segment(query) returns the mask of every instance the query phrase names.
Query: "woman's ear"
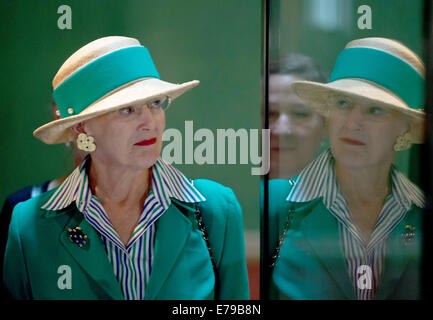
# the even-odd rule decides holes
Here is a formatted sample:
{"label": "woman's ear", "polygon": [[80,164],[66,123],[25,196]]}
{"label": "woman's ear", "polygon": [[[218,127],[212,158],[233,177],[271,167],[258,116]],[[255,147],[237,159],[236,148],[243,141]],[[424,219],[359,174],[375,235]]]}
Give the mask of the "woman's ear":
{"label": "woman's ear", "polygon": [[409,125],[408,126],[408,131],[415,140],[419,142],[416,143],[425,143],[425,142],[427,135],[427,122],[425,118],[421,120],[412,120],[408,121]]}
{"label": "woman's ear", "polygon": [[74,137],[76,137],[81,133],[86,133],[86,131],[85,130],[82,122],[79,123],[71,127],[71,129],[74,135]]}
{"label": "woman's ear", "polygon": [[402,135],[404,135],[413,131],[414,125],[414,123],[410,120],[409,119],[405,121],[404,129],[403,130],[401,134]]}

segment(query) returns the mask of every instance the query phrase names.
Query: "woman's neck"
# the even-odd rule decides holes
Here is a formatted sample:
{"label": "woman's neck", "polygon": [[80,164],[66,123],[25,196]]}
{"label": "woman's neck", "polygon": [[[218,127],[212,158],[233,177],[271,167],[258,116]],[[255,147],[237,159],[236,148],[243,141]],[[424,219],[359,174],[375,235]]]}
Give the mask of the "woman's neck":
{"label": "woman's neck", "polygon": [[146,196],[150,190],[151,182],[151,169],[146,169],[141,171],[135,170],[121,166],[97,161],[91,161],[88,173],[89,177],[89,182],[92,193],[103,203],[108,203],[115,206],[122,207],[131,207],[139,205],[142,206]]}
{"label": "woman's neck", "polygon": [[390,191],[389,180],[389,176],[391,165],[390,163],[364,168],[348,168],[341,165],[336,161],[335,166],[336,176],[340,190],[348,203],[366,204],[383,203]]}
{"label": "woman's neck", "polygon": [[336,175],[340,190],[346,201],[351,219],[358,231],[365,244],[368,244],[377,223],[378,218],[382,209],[387,196],[390,192],[389,181],[389,175],[391,163],[364,169],[358,169],[347,168],[336,163]]}

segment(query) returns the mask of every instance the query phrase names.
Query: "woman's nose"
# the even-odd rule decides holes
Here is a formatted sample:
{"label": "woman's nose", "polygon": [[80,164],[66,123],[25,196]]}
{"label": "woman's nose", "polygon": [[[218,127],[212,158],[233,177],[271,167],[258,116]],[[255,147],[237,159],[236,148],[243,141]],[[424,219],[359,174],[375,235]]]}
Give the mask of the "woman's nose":
{"label": "woman's nose", "polygon": [[151,111],[147,104],[143,104],[143,105],[140,110],[139,118],[139,125],[138,129],[146,131],[154,128],[155,124],[154,114]]}
{"label": "woman's nose", "polygon": [[346,126],[348,129],[355,130],[360,130],[358,129],[362,128],[364,119],[361,111],[360,108],[353,108],[350,112],[346,117],[345,120]]}

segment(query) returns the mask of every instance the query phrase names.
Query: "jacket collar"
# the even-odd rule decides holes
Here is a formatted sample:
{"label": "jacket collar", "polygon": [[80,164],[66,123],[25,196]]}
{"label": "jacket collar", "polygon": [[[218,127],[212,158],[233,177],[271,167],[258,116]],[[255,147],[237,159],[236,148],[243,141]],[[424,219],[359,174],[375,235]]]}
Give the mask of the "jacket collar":
{"label": "jacket collar", "polygon": [[[422,236],[422,216],[420,208],[413,204],[408,213],[402,221],[395,228],[390,235],[387,241],[387,254],[385,260],[385,269],[377,292],[374,299],[388,299],[397,290],[395,290],[401,283],[405,271],[410,264],[416,273],[406,277],[412,284],[411,288],[405,288],[405,290],[416,290],[420,293],[421,282],[419,281],[421,274]],[[407,241],[403,237],[408,233],[407,226],[415,227],[414,237]],[[418,265],[418,268],[413,267]]]}
{"label": "jacket collar", "polygon": [[[193,227],[192,221],[188,219],[186,215],[179,210],[178,207],[172,204],[164,215],[158,220],[157,230],[155,237],[155,244],[153,265],[152,267],[153,271],[150,275],[146,290],[146,300],[153,300],[158,298],[158,294],[173,269],[178,258],[184,248]],[[193,208],[190,208],[191,213],[195,211]]]}
{"label": "jacket collar", "polygon": [[[338,191],[334,168],[334,159],[330,150],[327,150],[301,172],[297,177],[293,178],[293,186],[286,200],[296,207],[306,207],[306,203],[314,204],[311,214],[305,218],[306,236],[317,256],[322,262],[339,286],[348,297],[356,297],[352,282],[348,274],[342,244],[339,238],[340,234],[337,221],[331,214],[326,214],[337,199]],[[414,212],[424,206],[424,196],[421,190],[409,180],[393,166],[390,173],[390,177],[392,185],[392,196],[396,202],[406,214],[398,221],[396,227],[392,229],[386,241],[387,253],[385,260],[385,268],[375,298],[379,299],[390,295],[392,290],[398,285],[401,276],[409,260],[415,257],[413,253],[420,254],[415,250],[416,244],[410,244],[411,252],[406,246],[402,247],[401,236],[406,232],[405,227],[410,219],[414,219],[418,212]]]}
{"label": "jacket collar", "polygon": [[[89,277],[94,280],[97,286],[110,298],[123,300],[124,296],[119,283],[114,275],[113,268],[107,257],[104,246],[97,231],[84,219],[84,215],[78,214],[78,210],[73,204],[68,207],[57,211],[48,211],[44,214],[46,218],[54,219],[61,226],[62,230],[59,235],[59,241],[64,248],[82,268]],[[165,213],[158,219],[157,226],[158,231],[155,236],[155,247],[153,265],[152,269],[155,270],[151,274],[146,289],[146,294],[145,299],[153,299],[157,298],[160,291],[175,265],[178,258],[185,246],[188,238],[193,227],[193,223],[184,213],[180,211],[176,205],[171,204]],[[87,235],[86,244],[82,247],[71,241],[69,237],[69,229],[73,229],[79,226],[83,233]],[[189,204],[180,203],[177,199],[172,199],[174,203],[178,204],[192,213],[196,210]],[[47,200],[50,194],[47,194],[43,200]]]}
{"label": "jacket collar", "polygon": [[[306,238],[318,260],[323,264],[325,268],[348,299],[356,299],[355,290],[348,273],[341,242],[339,238],[339,232],[337,220],[330,214],[325,214],[327,210],[321,198],[306,202],[289,202],[289,206],[298,214],[305,212],[310,212],[306,216],[301,226]],[[417,231],[414,239],[407,244],[402,240],[402,236],[407,232],[406,227],[408,225],[414,226],[417,230],[421,231],[421,219],[420,208],[413,204],[404,219],[401,220],[391,233],[387,240],[387,254],[385,260],[385,267],[382,278],[374,299],[386,299],[391,296],[400,283],[403,274],[410,262],[420,263],[421,243],[421,234]],[[414,286],[419,286],[418,282]]]}
{"label": "jacket collar", "polygon": [[[91,195],[86,172],[86,160],[71,173],[71,174],[61,185],[41,197],[42,208],[46,217],[55,218],[65,226],[60,236],[60,241],[63,246],[107,295],[114,299],[124,299],[119,283],[115,277],[112,266],[109,261],[103,244],[98,233],[87,221],[84,215],[78,212],[83,212],[90,200]],[[153,167],[153,178],[152,190],[164,210],[162,215],[158,216],[157,225],[158,231],[155,236],[155,249],[152,270],[146,289],[146,297],[156,297],[166,279],[174,266],[176,260],[185,245],[187,239],[192,226],[191,222],[173,203],[180,205],[194,213],[193,203],[206,200],[187,178],[173,167],[165,163],[161,158]],[[69,229],[80,227],[87,236],[88,243],[81,248],[69,239]],[[61,222],[65,215],[70,216],[68,223]]]}
{"label": "jacket collar", "polygon": [[311,211],[304,219],[303,227],[305,231],[305,235],[318,259],[322,262],[324,266],[339,287],[344,293],[348,299],[356,299],[355,292],[351,280],[349,276],[342,246],[339,236],[337,220],[330,214],[324,214],[327,210],[320,198],[310,202],[304,203],[291,203],[296,207],[296,212]]}
{"label": "jacket collar", "polygon": [[[60,242],[64,248],[76,261],[101,290],[108,296],[113,299],[123,300],[124,296],[119,283],[114,275],[113,268],[109,261],[103,244],[97,231],[85,220],[83,215],[79,215],[75,206],[71,206],[67,209],[62,210],[62,213],[69,213],[69,219],[59,236]],[[79,247],[76,243],[72,242],[69,237],[69,230],[80,227],[83,233],[87,236],[86,243],[83,247]],[[59,222],[62,215],[54,215],[51,217],[56,217]]]}

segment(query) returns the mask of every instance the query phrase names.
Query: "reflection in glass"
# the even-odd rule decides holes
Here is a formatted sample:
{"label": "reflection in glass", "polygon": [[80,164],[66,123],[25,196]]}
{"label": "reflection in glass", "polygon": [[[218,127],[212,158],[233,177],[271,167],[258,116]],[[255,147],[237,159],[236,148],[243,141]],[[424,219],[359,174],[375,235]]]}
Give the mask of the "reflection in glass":
{"label": "reflection in glass", "polygon": [[383,38],[364,38],[350,42],[339,55],[328,84],[306,81],[296,81],[292,83],[293,90],[303,102],[327,119],[330,147],[309,164],[295,177],[288,180],[276,179],[270,181],[270,224],[271,244],[276,246],[272,279],[271,297],[282,299],[420,299],[421,209],[424,205],[424,193],[393,164],[395,154],[423,141],[424,114],[423,109],[424,65],[419,57],[400,42]]}
{"label": "reflection in glass", "polygon": [[320,82],[326,82],[327,78],[324,74],[316,65],[310,57],[298,54],[292,54],[277,62],[273,62],[270,69],[269,88],[269,123],[271,131],[271,157],[270,179],[292,177],[296,175],[314,158],[326,132],[324,120],[322,116],[304,104],[304,103],[295,93],[291,85],[295,80],[306,80]]}

